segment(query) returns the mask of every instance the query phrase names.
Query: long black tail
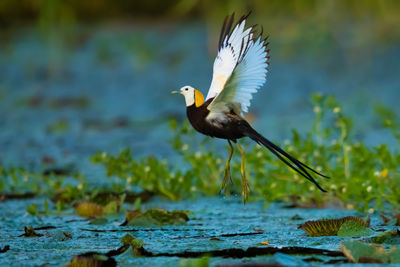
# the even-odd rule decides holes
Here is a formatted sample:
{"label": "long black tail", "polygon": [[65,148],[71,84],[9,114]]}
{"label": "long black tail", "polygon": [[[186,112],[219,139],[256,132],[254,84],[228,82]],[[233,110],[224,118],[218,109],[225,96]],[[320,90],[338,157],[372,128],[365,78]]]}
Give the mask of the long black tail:
{"label": "long black tail", "polygon": [[316,185],[321,191],[326,192],[317,182],[310,174],[307,170],[308,170],[316,174],[325,178],[330,178],[316,171],[298,160],[290,155],[282,149],[264,137],[251,127],[245,127],[248,128],[244,131],[245,135],[249,137],[259,144],[263,145],[267,148],[281,160],[291,168],[304,177]]}

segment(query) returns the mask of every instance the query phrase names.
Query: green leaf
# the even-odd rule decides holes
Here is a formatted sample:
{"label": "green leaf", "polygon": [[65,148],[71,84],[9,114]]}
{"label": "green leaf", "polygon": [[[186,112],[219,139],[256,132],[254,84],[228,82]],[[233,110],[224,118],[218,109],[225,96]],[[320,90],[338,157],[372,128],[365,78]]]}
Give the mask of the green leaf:
{"label": "green leaf", "polygon": [[389,263],[393,264],[400,263],[400,248],[393,246],[389,250],[385,250],[384,247],[370,244],[366,244],[359,241],[350,241],[346,242],[340,243],[340,247],[345,256],[352,262],[357,263]]}
{"label": "green leaf", "polygon": [[125,246],[128,245],[133,247],[134,248],[141,248],[143,245],[144,244],[143,240],[140,239],[136,239],[129,234],[125,234],[121,239],[121,243]]}
{"label": "green leaf", "polygon": [[375,232],[374,231],[361,224],[357,221],[351,220],[344,222],[341,226],[337,234],[338,236],[347,237],[358,237],[371,235]]}
{"label": "green leaf", "polygon": [[179,261],[179,267],[208,267],[209,265],[209,258],[208,256],[204,256],[204,257],[197,259],[183,259]]}
{"label": "green leaf", "polygon": [[26,209],[29,214],[35,216],[37,215],[37,206],[36,204],[32,204],[28,206],[27,207]]}
{"label": "green leaf", "polygon": [[107,214],[113,214],[118,212],[119,210],[119,202],[117,201],[113,201],[109,202],[109,203],[105,205],[104,209],[104,213]]}
{"label": "green leaf", "polygon": [[400,235],[399,231],[395,228],[395,229],[388,231],[383,232],[378,235],[372,237],[371,240],[373,243],[378,244],[386,243],[387,244],[395,244],[396,242],[399,244],[400,244],[400,240],[398,239],[400,236]]}
{"label": "green leaf", "polygon": [[141,208],[141,197],[137,197],[135,200],[133,205],[134,209],[135,210],[139,210],[140,212]]}
{"label": "green leaf", "polygon": [[143,240],[139,239],[135,239],[130,242],[132,243],[130,243],[133,248],[140,248],[142,247],[144,243]]}
{"label": "green leaf", "polygon": [[125,234],[121,239],[121,243],[124,245],[130,245],[131,243],[134,239],[134,237],[133,237],[129,234]]}

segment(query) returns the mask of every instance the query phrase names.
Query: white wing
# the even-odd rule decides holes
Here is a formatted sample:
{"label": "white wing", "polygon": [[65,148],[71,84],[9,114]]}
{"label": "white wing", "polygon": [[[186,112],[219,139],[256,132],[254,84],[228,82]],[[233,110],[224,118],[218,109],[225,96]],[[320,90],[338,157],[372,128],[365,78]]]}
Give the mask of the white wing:
{"label": "white wing", "polygon": [[247,16],[240,19],[231,34],[230,31],[233,19],[233,14],[228,24],[226,18],[221,34],[218,54],[214,64],[214,70],[212,82],[206,99],[215,98],[208,107],[211,117],[218,114],[228,112],[233,109],[237,113],[247,112],[252,98],[252,93],[254,93],[265,83],[268,70],[269,51],[267,48],[268,44],[265,39],[262,39],[261,34],[256,38],[254,38],[255,34],[253,26],[245,30],[245,24]]}

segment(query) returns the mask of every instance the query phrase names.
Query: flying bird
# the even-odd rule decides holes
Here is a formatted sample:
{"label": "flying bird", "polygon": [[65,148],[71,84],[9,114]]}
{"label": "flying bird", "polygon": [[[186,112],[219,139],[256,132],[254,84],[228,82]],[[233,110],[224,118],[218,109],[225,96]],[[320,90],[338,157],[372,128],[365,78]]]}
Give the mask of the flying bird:
{"label": "flying bird", "polygon": [[234,24],[234,14],[225,18],[220,35],[218,46],[218,53],[214,62],[212,80],[206,99],[200,91],[190,86],[184,86],[178,91],[171,92],[183,94],[185,99],[187,116],[192,126],[199,132],[205,135],[228,140],[230,151],[225,167],[221,191],[225,188],[231,176],[230,171],[230,163],[234,149],[232,142],[236,144],[241,154],[241,173],[243,202],[247,201],[249,188],[245,174],[245,152],[237,140],[244,137],[248,137],[268,149],[288,166],[313,183],[322,191],[326,192],[317,182],[310,173],[316,174],[323,177],[328,178],[295,158],[254,130],[244,118],[243,113],[247,112],[253,95],[265,83],[269,65],[269,52],[267,38],[262,37],[263,33],[257,33],[256,26],[246,27],[246,21],[249,15],[243,16]]}

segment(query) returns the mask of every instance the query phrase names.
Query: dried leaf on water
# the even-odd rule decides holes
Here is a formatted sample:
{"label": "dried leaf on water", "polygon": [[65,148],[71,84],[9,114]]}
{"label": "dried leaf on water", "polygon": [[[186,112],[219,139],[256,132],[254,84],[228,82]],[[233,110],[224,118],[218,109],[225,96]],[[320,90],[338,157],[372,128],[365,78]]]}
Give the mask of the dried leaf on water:
{"label": "dried leaf on water", "polygon": [[117,266],[116,262],[113,258],[101,253],[91,252],[86,252],[88,253],[81,254],[73,257],[71,261],[65,266],[70,267],[80,267],[84,266],[97,267],[103,267],[108,266],[110,267]]}
{"label": "dried leaf on water", "polygon": [[31,226],[26,226],[24,227],[24,231],[25,233],[21,235],[20,234],[20,238],[21,236],[30,237],[39,237],[43,236],[43,234],[37,233],[36,233],[34,228]]}

